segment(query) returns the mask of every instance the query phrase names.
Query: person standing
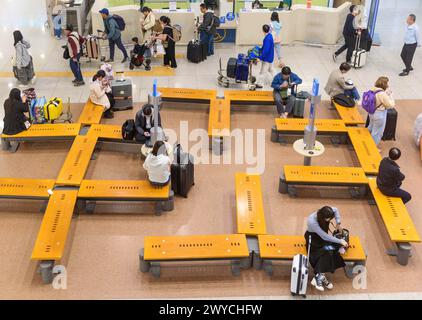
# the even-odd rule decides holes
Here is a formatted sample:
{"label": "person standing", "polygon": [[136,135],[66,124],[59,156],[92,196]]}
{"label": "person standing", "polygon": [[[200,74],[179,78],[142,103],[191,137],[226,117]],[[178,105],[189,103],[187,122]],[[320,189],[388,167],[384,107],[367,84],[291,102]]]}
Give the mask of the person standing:
{"label": "person standing", "polygon": [[346,63],[351,63],[351,60],[354,48],[355,47],[356,31],[354,27],[354,19],[359,13],[358,7],[356,5],[352,5],[349,10],[351,11],[347,16],[344,26],[343,30],[343,34],[345,42],[345,44],[341,47],[333,54],[333,59],[336,63],[337,58],[341,53],[347,49],[346,58]]}
{"label": "person standing", "polygon": [[78,86],[85,85],[81,70],[80,58],[81,56],[81,46],[83,42],[83,37],[80,36],[77,31],[74,30],[72,25],[67,25],[64,31],[67,38],[67,47],[69,51],[69,64],[72,72],[75,78],[73,79],[74,86]]}
{"label": "person standing", "polygon": [[34,72],[32,58],[27,50],[30,48],[30,43],[24,39],[22,34],[19,30],[13,31],[14,45],[15,51],[13,59],[13,67],[15,76],[20,83],[20,86],[26,86],[34,77]]}
{"label": "person standing", "polygon": [[146,6],[142,8],[143,20],[141,17],[141,23],[142,43],[144,43],[149,42],[152,34],[152,32],[156,22],[156,19],[154,14],[150,8]]}
{"label": "person standing", "polygon": [[271,78],[274,78],[275,71],[273,67],[274,55],[274,42],[269,25],[266,24],[262,26],[262,30],[265,36],[264,35],[263,45],[261,49],[261,58],[260,56],[261,64],[261,69],[257,79],[256,88],[262,88],[264,84],[265,75],[270,73]]}
{"label": "person standing", "polygon": [[62,14],[60,9],[56,14],[53,14],[52,19],[54,31],[55,38],[58,40],[61,40],[62,26]]}
{"label": "person standing", "polygon": [[370,122],[369,123],[368,130],[370,131],[376,145],[378,146],[381,140],[384,133],[385,128],[387,119],[387,109],[395,107],[395,101],[393,97],[391,89],[389,87],[389,79],[383,76],[378,78],[375,84],[375,87],[371,90],[375,95],[376,104],[375,105],[376,109],[374,113],[369,115]]}
{"label": "person standing", "polygon": [[110,54],[110,58],[104,62],[114,62],[115,46],[119,48],[123,54],[123,60],[120,62],[125,63],[128,59],[128,54],[122,42],[121,35],[121,31],[116,21],[113,17],[114,16],[109,14],[109,10],[106,8],[104,8],[98,12],[100,12],[103,19],[106,37],[109,42]]}
{"label": "person standing", "polygon": [[163,42],[163,46],[165,50],[164,61],[164,66],[173,68],[177,68],[175,48],[175,42],[173,34],[173,28],[170,23],[170,19],[166,16],[160,16],[160,22],[163,28],[163,33],[156,36],[151,36],[155,39],[159,39]]}
{"label": "person standing", "polygon": [[278,61],[277,65],[281,64],[281,36],[280,38],[281,30],[282,26],[279,20],[279,17],[278,12],[274,11],[271,15],[271,25],[272,33],[274,41],[274,45],[275,51]]}
{"label": "person standing", "polygon": [[378,175],[376,180],[378,188],[384,195],[394,197],[400,197],[405,204],[411,200],[411,194],[404,190],[400,188],[404,179],[405,179],[405,175],[401,173],[400,168],[396,162],[401,156],[401,151],[397,148],[391,148],[389,151],[389,156],[382,159],[380,163]]}
{"label": "person standing", "polygon": [[401,57],[405,65],[405,69],[398,75],[401,76],[407,76],[410,72],[414,70],[412,66],[412,62],[413,58],[416,48],[421,46],[421,39],[418,25],[416,23],[416,17],[414,14],[410,14],[407,18],[407,23],[405,37],[404,41],[404,45],[401,52]]}
{"label": "person standing", "polygon": [[198,28],[200,35],[201,42],[207,46],[207,56],[210,56],[214,54],[214,36],[216,32],[216,29],[214,21],[215,17],[214,15],[214,11],[209,8],[202,2],[200,5],[200,10],[203,15],[203,22]]}

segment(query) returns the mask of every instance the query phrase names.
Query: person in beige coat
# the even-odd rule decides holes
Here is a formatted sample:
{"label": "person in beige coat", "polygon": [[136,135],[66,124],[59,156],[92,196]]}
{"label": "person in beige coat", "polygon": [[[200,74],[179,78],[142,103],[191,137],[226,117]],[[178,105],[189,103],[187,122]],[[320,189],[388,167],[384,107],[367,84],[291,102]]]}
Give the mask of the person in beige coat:
{"label": "person in beige coat", "polygon": [[347,90],[351,90],[355,87],[352,85],[348,85],[346,82],[345,75],[351,68],[351,66],[347,63],[345,62],[340,65],[339,69],[333,70],[330,74],[326,85],[324,89],[327,94],[332,98],[337,95],[340,94],[344,94],[346,89]]}
{"label": "person in beige coat", "polygon": [[108,86],[104,86],[103,80],[106,76],[105,70],[98,70],[96,74],[94,75],[92,85],[91,83],[89,97],[92,103],[99,105],[104,107],[104,118],[113,118],[112,106],[109,99],[108,94],[111,94],[111,88]]}
{"label": "person in beige coat", "polygon": [[156,18],[151,9],[147,7],[143,7],[142,10],[143,15],[141,18],[141,27],[142,39],[143,43],[150,41],[151,36],[156,22]]}

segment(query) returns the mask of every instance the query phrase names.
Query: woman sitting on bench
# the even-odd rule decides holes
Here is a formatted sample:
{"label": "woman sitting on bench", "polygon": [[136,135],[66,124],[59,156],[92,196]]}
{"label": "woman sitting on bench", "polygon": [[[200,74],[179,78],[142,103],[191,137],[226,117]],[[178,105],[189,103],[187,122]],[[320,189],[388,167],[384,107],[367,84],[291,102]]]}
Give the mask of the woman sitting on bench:
{"label": "woman sitting on bench", "polygon": [[167,153],[167,149],[163,141],[156,141],[153,147],[153,149],[148,155],[145,161],[143,166],[145,170],[147,170],[148,175],[148,179],[152,185],[157,186],[166,186],[170,181],[170,171],[171,161]]}
{"label": "woman sitting on bench", "polygon": [[327,278],[325,274],[327,272],[334,273],[335,270],[346,266],[341,254],[348,245],[348,243],[342,239],[339,239],[329,234],[329,228],[331,220],[335,218],[336,222],[336,229],[342,231],[340,214],[337,208],[328,206],[324,206],[316,212],[312,213],[308,218],[307,223],[307,229],[305,236],[307,248],[309,247],[309,240],[311,240],[310,254],[308,253],[310,263],[314,270],[315,276],[312,280],[311,283],[318,291],[324,291],[324,287],[328,289],[333,289],[333,285]]}
{"label": "woman sitting on bench", "polygon": [[25,95],[21,97],[21,92],[18,88],[13,88],[9,94],[9,98],[5,100],[4,107],[5,112],[3,134],[14,135],[19,133],[28,129],[30,125],[27,118],[24,113],[29,112],[28,105],[26,102],[26,97]]}
{"label": "woman sitting on bench", "polygon": [[115,101],[110,101],[111,95],[111,88],[107,85],[105,85],[105,81],[102,81],[106,78],[106,74],[104,70],[98,70],[92,79],[93,81],[90,87],[90,99],[94,104],[103,106],[105,108],[104,115],[105,118],[113,118],[114,116],[112,110],[111,110]]}

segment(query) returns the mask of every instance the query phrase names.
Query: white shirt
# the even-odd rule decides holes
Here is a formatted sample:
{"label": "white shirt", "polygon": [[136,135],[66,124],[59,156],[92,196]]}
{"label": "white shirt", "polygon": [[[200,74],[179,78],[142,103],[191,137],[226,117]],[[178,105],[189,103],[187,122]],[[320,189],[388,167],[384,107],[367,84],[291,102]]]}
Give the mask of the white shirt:
{"label": "white shirt", "polygon": [[166,155],[160,154],[157,156],[155,156],[151,153],[149,153],[143,165],[144,169],[147,170],[149,181],[159,183],[165,183],[169,180],[170,174],[170,168],[171,162],[170,158]]}
{"label": "white shirt", "polygon": [[405,44],[413,44],[417,43],[417,47],[421,45],[421,41],[418,24],[414,23],[410,25],[406,25],[405,38],[404,40]]}

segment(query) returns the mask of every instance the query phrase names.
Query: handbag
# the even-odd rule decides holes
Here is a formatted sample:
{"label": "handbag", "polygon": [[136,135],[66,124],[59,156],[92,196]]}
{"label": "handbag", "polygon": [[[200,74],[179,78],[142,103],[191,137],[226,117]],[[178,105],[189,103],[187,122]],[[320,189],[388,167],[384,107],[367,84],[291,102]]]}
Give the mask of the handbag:
{"label": "handbag", "polygon": [[66,46],[63,53],[63,59],[67,60],[70,59],[70,55],[68,46]]}
{"label": "handbag", "polygon": [[354,99],[346,95],[341,93],[333,97],[333,101],[341,106],[350,108],[355,107],[355,103]]}

